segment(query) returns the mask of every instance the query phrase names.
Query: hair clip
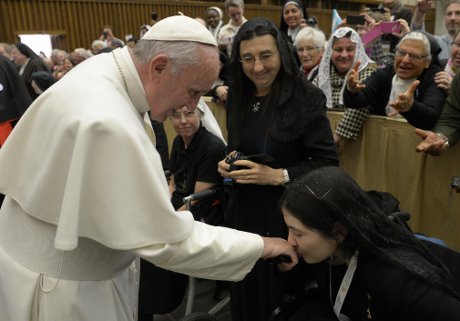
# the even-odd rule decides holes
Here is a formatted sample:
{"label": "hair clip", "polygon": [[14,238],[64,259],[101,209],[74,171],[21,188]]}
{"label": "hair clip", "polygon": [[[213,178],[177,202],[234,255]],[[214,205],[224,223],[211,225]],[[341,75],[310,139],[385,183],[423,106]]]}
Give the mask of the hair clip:
{"label": "hair clip", "polygon": [[330,191],[331,193],[332,187],[325,193],[320,197],[310,188],[309,189],[308,185],[304,184],[304,185],[316,198],[320,200],[324,198]]}

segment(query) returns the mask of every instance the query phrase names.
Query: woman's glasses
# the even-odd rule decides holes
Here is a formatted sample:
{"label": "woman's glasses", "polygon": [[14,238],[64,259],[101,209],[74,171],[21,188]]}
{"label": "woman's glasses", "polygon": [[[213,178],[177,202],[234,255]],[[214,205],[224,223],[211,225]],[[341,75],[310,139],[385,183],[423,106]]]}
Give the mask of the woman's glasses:
{"label": "woman's glasses", "polygon": [[241,56],[240,62],[247,67],[252,67],[258,59],[262,64],[267,64],[272,62],[277,56],[278,52],[267,51],[260,54],[259,58],[255,58],[254,56],[250,55],[246,55],[242,57]]}
{"label": "woman's glasses", "polygon": [[408,55],[409,59],[409,60],[414,61],[420,61],[426,58],[429,55],[418,55],[406,52],[406,51],[399,49],[396,50],[396,55],[402,58]]}

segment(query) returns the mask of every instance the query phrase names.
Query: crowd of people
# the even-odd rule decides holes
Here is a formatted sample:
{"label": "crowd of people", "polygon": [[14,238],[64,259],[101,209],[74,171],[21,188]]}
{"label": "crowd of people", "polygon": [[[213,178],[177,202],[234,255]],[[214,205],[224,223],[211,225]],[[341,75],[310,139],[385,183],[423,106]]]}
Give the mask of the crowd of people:
{"label": "crowd of people", "polygon": [[[322,31],[302,1],[284,1],[279,23],[263,17],[245,19],[243,0],[224,0],[224,10],[230,20],[225,25],[223,9],[212,5],[197,19],[174,15],[141,27],[141,38],[119,39],[107,25],[88,51],[80,47],[71,53],[55,48],[49,58],[35,54],[26,44],[0,44],[0,192],[5,197],[0,212],[0,288],[9,296],[0,296],[0,311],[11,321],[40,320],[151,320],[159,308],[150,305],[152,289],[175,273],[182,281],[185,274],[209,279],[228,280],[233,321],[265,321],[289,297],[304,291],[306,283],[314,284],[314,294],[290,320],[456,320],[460,312],[459,253],[422,241],[384,209],[338,166],[345,140],[356,141],[368,114],[405,119],[422,141],[414,150],[440,156],[457,142],[460,136],[460,0],[449,1],[445,6],[446,35],[432,35],[424,30],[424,16],[433,1],[418,0],[413,13],[398,0],[383,0],[379,6],[362,9],[363,24],[353,24],[345,19],[329,35]],[[216,209],[216,200],[186,208],[183,197],[212,188],[220,192],[218,222],[208,212]],[[205,94],[226,107],[228,137],[224,137],[203,98]],[[177,134],[169,154],[162,122],[169,118]],[[327,116],[328,109],[344,112],[337,126],[332,129]],[[179,304],[186,284],[181,281],[181,293],[168,310]],[[140,293],[136,283],[140,259]],[[268,259],[284,257],[279,265]]]}

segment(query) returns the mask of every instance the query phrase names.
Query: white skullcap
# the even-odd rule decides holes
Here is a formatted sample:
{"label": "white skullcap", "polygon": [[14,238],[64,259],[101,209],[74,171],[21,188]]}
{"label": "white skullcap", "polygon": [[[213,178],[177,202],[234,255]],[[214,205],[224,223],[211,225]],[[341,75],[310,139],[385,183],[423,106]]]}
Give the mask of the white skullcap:
{"label": "white skullcap", "polygon": [[217,43],[215,39],[208,29],[196,20],[190,17],[177,15],[178,16],[171,16],[161,20],[151,27],[148,32],[144,35],[142,39],[149,40],[174,41],[185,41],[196,42],[213,45],[217,47]]}

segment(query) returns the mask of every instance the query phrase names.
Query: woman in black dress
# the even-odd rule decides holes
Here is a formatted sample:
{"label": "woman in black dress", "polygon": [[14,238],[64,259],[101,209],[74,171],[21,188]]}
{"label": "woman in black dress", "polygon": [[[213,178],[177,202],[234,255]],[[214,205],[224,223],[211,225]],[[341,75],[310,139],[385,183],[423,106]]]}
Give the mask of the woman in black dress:
{"label": "woman in black dress", "polygon": [[[235,38],[230,69],[230,82],[227,106],[228,132],[228,148],[231,152],[227,160],[219,161],[219,171],[223,177],[233,181],[227,215],[230,226],[240,230],[253,232],[263,235],[287,237],[287,229],[277,205],[286,184],[297,177],[315,168],[327,165],[338,165],[338,157],[331,130],[325,111],[325,98],[321,91],[308,82],[297,67],[293,54],[289,49],[286,38],[274,23],[264,18],[256,18],[250,20],[242,26]],[[288,291],[292,290],[300,283],[293,273],[278,273],[277,268],[261,260],[244,280],[231,286],[232,318],[236,321],[244,321],[267,320],[271,311],[280,304],[282,296]],[[236,150],[245,156],[263,154],[247,160],[236,160],[232,165],[241,169],[230,168],[229,160]]]}

